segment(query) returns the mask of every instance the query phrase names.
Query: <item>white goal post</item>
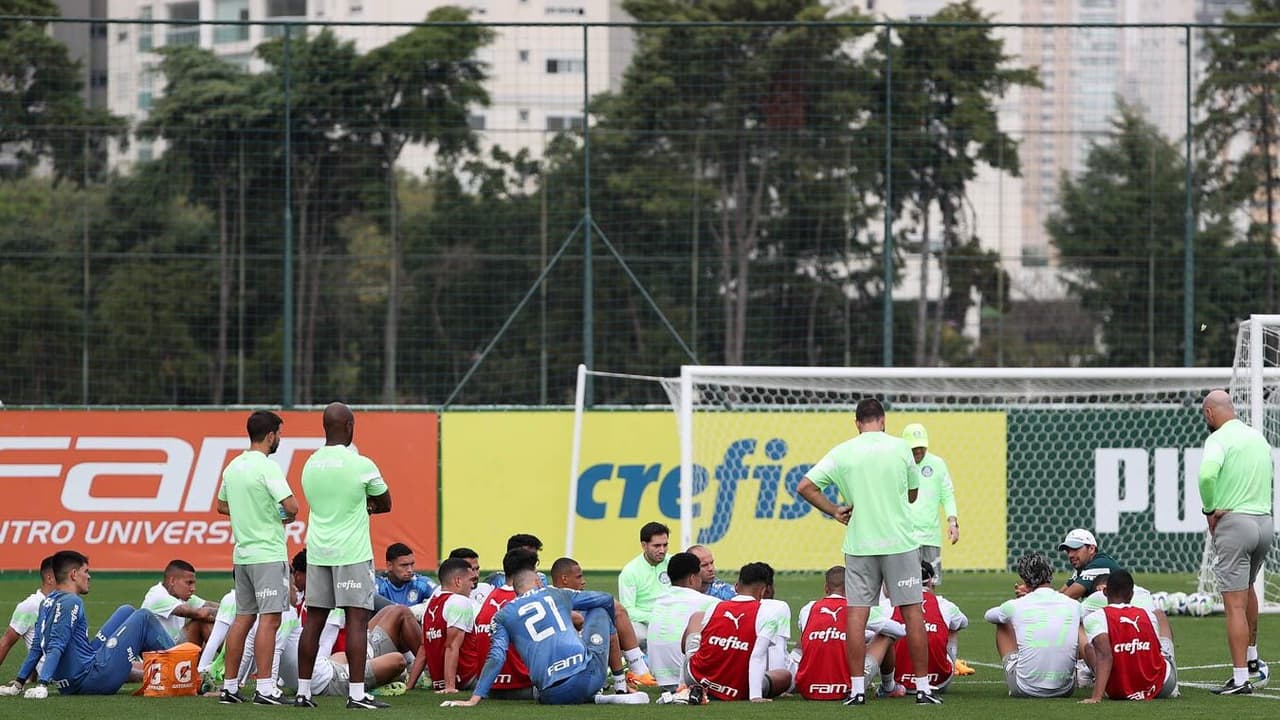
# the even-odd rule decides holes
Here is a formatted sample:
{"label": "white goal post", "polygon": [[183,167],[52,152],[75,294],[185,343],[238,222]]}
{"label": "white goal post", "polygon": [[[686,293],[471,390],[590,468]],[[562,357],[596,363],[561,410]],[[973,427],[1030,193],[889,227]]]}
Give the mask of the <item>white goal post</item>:
{"label": "white goal post", "polygon": [[[1231,383],[1232,368],[1034,369],[735,367],[685,366],[678,378],[643,378],[582,370],[580,377],[603,382],[644,382],[649,404],[665,394],[675,412],[676,441],[644,439],[648,469],[665,473],[678,467],[678,504],[674,474],[650,476],[647,482],[671,491],[666,504],[629,505],[635,527],[653,518],[671,525],[673,551],[697,543],[712,547],[719,566],[730,571],[746,561],[766,560],[780,570],[816,570],[839,563],[840,529],[794,495],[797,482],[832,446],[856,434],[851,415],[858,399],[874,395],[886,402],[889,432],[899,432],[906,423],[921,422],[929,429],[932,451],[945,458],[955,482],[962,540],[943,549],[944,568],[1006,570],[1026,550],[1044,550],[1064,572],[1066,559],[1056,548],[1068,530],[1081,526],[1095,531],[1101,547],[1140,575],[1149,572],[1195,573],[1202,567],[1205,530],[1195,475],[1205,434],[1199,408],[1206,390]],[[599,423],[618,425],[642,415],[588,410],[578,394],[566,544],[570,549],[578,535],[595,542],[590,526],[598,521],[575,511],[579,477],[591,463],[601,464]],[[615,501],[598,481],[583,494],[601,506]],[[625,399],[627,392],[596,393]]]}

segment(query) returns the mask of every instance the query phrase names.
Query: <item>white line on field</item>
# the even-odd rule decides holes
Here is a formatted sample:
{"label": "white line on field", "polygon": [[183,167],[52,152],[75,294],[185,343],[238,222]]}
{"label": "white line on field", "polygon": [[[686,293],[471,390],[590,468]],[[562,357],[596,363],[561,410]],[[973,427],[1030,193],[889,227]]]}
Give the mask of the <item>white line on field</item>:
{"label": "white line on field", "polygon": [[969,665],[974,666],[985,667],[990,668],[1003,669],[1003,666],[1000,664],[966,660],[965,662]]}
{"label": "white line on field", "polygon": [[[1220,684],[1212,683],[1207,683],[1179,681],[1179,687],[1188,687],[1208,690],[1220,687]],[[1249,697],[1274,700],[1280,700],[1280,694],[1263,694],[1256,692],[1253,694],[1239,697]]]}

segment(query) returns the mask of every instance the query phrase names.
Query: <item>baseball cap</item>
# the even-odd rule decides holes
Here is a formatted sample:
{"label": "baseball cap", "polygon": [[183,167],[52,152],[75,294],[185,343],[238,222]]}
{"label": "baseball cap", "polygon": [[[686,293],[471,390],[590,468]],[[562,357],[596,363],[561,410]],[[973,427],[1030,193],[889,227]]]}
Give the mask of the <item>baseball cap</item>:
{"label": "baseball cap", "polygon": [[1094,536],[1089,530],[1078,528],[1070,531],[1064,540],[1059,546],[1059,550],[1076,549],[1086,545],[1097,546],[1097,542]]}
{"label": "baseball cap", "polygon": [[923,425],[918,423],[913,423],[906,426],[903,430],[903,439],[907,441],[910,448],[928,447],[929,443],[927,431]]}

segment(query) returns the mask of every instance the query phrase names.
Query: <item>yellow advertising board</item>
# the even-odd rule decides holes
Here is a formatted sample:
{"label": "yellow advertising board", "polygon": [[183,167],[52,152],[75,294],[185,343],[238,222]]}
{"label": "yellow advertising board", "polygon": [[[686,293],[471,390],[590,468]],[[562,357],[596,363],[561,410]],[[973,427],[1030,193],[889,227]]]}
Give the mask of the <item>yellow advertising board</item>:
{"label": "yellow advertising board", "polygon": [[[807,470],[832,447],[855,434],[851,413],[775,412],[705,412],[695,420],[695,467],[692,532],[693,540],[713,548],[719,566],[728,570],[750,561],[764,560],[780,570],[822,569],[841,562],[842,527],[797,497],[795,489]],[[540,412],[450,412],[441,416],[442,547],[468,546],[479,551],[484,567],[497,567],[510,534],[527,531],[544,541],[543,568],[566,551],[573,415],[567,411]],[[587,569],[618,569],[639,552],[639,528],[652,519],[671,526],[673,553],[680,538],[679,445],[674,413],[648,410],[644,412],[589,412],[584,418],[581,459],[573,505],[574,538],[572,555]],[[906,423],[921,422],[930,430],[931,450],[946,460],[955,483],[962,535],[960,544],[943,547],[943,566],[950,569],[999,569],[1006,564],[1006,417],[1000,412],[905,412],[889,414],[887,431],[897,434]]]}

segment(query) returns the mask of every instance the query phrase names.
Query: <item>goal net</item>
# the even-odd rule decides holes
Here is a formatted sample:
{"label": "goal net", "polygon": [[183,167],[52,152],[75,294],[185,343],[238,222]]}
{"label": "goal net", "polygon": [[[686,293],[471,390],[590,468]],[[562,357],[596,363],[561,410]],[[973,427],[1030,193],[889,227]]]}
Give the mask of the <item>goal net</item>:
{"label": "goal net", "polygon": [[[1253,315],[1239,326],[1231,377],[1228,389],[1240,420],[1260,430],[1274,449],[1280,445],[1280,315]],[[1274,613],[1280,611],[1280,550],[1274,540],[1264,569],[1254,586],[1262,609]],[[1221,598],[1213,571],[1216,558],[1210,536],[1206,532],[1198,578],[1198,590],[1210,594],[1217,608],[1221,609]],[[1273,494],[1279,488],[1273,485]]]}
{"label": "goal net", "polygon": [[[672,551],[697,543],[711,547],[719,566],[730,571],[746,562],[764,560],[780,570],[814,570],[840,564],[842,528],[797,497],[796,488],[807,472],[831,447],[857,434],[852,415],[858,399],[874,396],[886,403],[888,432],[899,434],[908,423],[922,423],[929,433],[929,451],[945,459],[954,483],[961,536],[958,545],[943,544],[943,569],[1006,570],[1026,550],[1045,551],[1063,572],[1069,568],[1058,546],[1068,531],[1079,526],[1094,531],[1101,548],[1140,574],[1144,572],[1196,572],[1202,564],[1204,524],[1195,477],[1205,432],[1198,408],[1207,388],[1228,386],[1231,369],[980,369],[724,367],[686,366],[679,377],[659,381],[675,410],[677,442],[659,461],[665,479],[668,467],[679,466],[678,486],[662,484],[667,503],[643,507],[633,514],[635,527],[652,518],[672,526]],[[590,456],[601,425],[638,421],[643,414],[582,411],[579,424],[571,496],[584,496],[577,491],[581,456]],[[584,515],[573,511],[571,500],[569,538],[583,537]],[[635,547],[628,537],[615,541]]]}

